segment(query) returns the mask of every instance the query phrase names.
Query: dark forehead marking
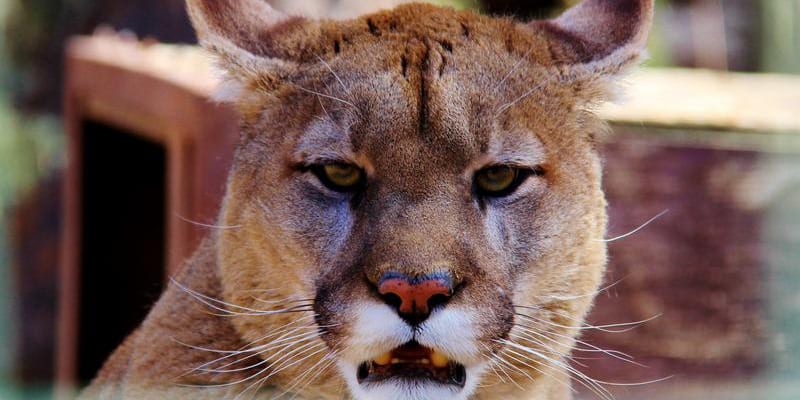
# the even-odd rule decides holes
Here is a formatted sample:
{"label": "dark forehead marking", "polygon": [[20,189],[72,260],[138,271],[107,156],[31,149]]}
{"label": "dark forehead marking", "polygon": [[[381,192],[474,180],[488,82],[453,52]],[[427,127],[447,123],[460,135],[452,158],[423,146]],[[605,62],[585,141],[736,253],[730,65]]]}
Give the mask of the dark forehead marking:
{"label": "dark forehead marking", "polygon": [[422,44],[424,50],[421,58],[419,67],[418,100],[418,132],[422,137],[426,134],[429,128],[428,120],[429,118],[427,81],[426,77],[428,69],[430,66],[430,54],[431,50],[427,39],[425,39]]}
{"label": "dark forehead marking", "polygon": [[416,103],[417,133],[420,138],[424,138],[430,133],[431,127],[429,120],[430,116],[429,91],[429,87],[431,80],[429,72],[431,67],[431,43],[429,38],[425,37],[411,39],[407,43],[404,57],[401,60],[401,67],[405,72],[403,75],[409,85],[413,88],[413,92],[416,96]]}

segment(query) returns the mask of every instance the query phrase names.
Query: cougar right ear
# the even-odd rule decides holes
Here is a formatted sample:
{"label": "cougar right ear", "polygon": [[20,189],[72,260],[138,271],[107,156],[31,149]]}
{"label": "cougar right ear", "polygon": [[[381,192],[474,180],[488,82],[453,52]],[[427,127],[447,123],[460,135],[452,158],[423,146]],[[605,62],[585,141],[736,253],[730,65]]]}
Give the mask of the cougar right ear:
{"label": "cougar right ear", "polygon": [[255,89],[254,85],[267,84],[292,69],[308,55],[310,45],[318,40],[319,32],[317,24],[300,17],[288,16],[272,8],[263,0],[186,0],[188,12],[201,45],[219,58],[219,67],[226,73],[223,100],[235,100],[242,95],[241,89]]}
{"label": "cougar right ear", "polygon": [[535,22],[531,24],[546,36],[550,43],[550,49],[557,61],[574,66],[582,66],[593,73],[612,76],[637,63],[644,51],[653,17],[654,0],[584,0],[555,19]]}

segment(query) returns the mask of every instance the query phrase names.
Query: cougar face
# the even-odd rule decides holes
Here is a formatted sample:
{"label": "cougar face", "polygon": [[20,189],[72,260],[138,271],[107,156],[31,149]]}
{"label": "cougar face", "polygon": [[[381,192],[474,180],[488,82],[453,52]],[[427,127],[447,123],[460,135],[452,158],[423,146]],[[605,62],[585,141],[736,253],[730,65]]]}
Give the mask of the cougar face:
{"label": "cougar face", "polygon": [[225,301],[244,310],[275,310],[274,314],[242,312],[232,320],[244,340],[251,342],[283,328],[290,346],[268,348],[259,356],[279,366],[269,379],[280,387],[312,394],[339,395],[342,382],[356,399],[458,399],[541,393],[542,399],[564,390],[559,382],[568,381],[566,356],[602,277],[606,258],[604,238],[606,219],[600,165],[593,141],[603,128],[590,111],[593,103],[604,98],[615,75],[636,61],[645,40],[652,4],[644,0],[589,0],[555,20],[525,23],[417,4],[348,21],[312,21],[284,16],[257,0],[187,2],[202,43],[218,57],[226,79],[224,95],[242,113],[242,132],[221,217],[223,225],[240,227],[220,232],[218,251]]}

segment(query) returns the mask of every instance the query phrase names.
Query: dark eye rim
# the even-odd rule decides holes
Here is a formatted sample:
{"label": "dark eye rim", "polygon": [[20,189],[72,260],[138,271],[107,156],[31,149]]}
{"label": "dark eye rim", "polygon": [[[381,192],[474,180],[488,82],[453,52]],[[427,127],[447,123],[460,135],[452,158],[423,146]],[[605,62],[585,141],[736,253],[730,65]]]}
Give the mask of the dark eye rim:
{"label": "dark eye rim", "polygon": [[[532,176],[540,176],[544,175],[544,170],[541,166],[532,167],[522,167],[514,165],[508,165],[499,164],[495,165],[489,165],[475,172],[473,179],[473,189],[477,196],[484,198],[499,198],[506,197],[514,193],[526,180]],[[510,168],[514,173],[514,178],[511,184],[502,190],[498,191],[487,191],[481,188],[477,179],[480,173],[493,168]]]}
{"label": "dark eye rim", "polygon": [[[342,162],[331,162],[329,163],[318,164],[307,166],[306,169],[315,175],[318,180],[327,188],[338,193],[352,193],[360,190],[366,185],[366,174],[363,169],[354,164]],[[358,181],[354,185],[348,186],[341,186],[331,181],[325,172],[325,166],[334,165],[354,167],[359,171],[360,176]]]}

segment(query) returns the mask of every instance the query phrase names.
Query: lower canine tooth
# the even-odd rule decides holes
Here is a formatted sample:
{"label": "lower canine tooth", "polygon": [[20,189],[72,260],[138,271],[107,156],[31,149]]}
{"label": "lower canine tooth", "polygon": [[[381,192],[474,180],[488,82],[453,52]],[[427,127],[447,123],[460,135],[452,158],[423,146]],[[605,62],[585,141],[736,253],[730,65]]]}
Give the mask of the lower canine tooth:
{"label": "lower canine tooth", "polygon": [[375,363],[381,366],[384,366],[389,364],[391,360],[391,353],[387,352],[379,356],[373,360]]}
{"label": "lower canine tooth", "polygon": [[434,366],[438,368],[442,368],[447,366],[449,362],[449,359],[443,354],[433,351],[430,356],[431,362]]}

